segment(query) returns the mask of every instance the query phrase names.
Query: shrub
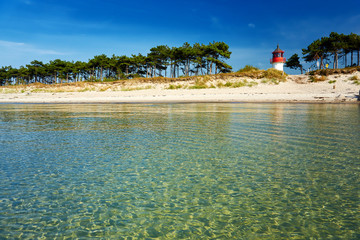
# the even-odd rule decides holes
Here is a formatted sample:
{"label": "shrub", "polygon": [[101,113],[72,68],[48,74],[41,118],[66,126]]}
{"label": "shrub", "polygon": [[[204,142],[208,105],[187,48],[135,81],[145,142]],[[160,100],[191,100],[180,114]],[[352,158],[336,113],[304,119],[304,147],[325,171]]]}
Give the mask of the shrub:
{"label": "shrub", "polygon": [[280,71],[276,69],[271,68],[267,70],[262,72],[261,77],[261,78],[274,79],[278,81],[279,82],[285,82],[287,74],[282,71]]}
{"label": "shrub", "polygon": [[328,78],[325,76],[319,76],[321,77],[317,76],[313,75],[314,76],[310,76],[310,82],[319,82],[324,81]]}
{"label": "shrub", "polygon": [[224,87],[224,83],[220,82],[218,82],[216,86],[219,88],[220,88]]}
{"label": "shrub", "polygon": [[321,69],[323,70],[319,70],[318,74],[322,76],[326,76],[330,75],[330,73],[329,69]]}
{"label": "shrub", "polygon": [[208,87],[207,84],[206,84],[209,79],[207,78],[202,78],[198,77],[197,79],[196,77],[195,84],[192,86],[188,88],[193,89],[203,89]]}
{"label": "shrub", "polygon": [[234,84],[233,83],[228,81],[229,82],[227,82],[223,85],[226,87],[230,87]]}
{"label": "shrub", "polygon": [[252,87],[258,85],[258,83],[254,81],[251,81],[250,84],[249,82],[247,86]]}
{"label": "shrub", "polygon": [[179,85],[170,84],[168,88],[166,89],[179,89],[183,87],[182,85],[178,84]]}
{"label": "shrub", "polygon": [[113,82],[118,80],[114,78],[103,78],[103,82]]}
{"label": "shrub", "polygon": [[204,89],[208,87],[205,85],[192,85],[194,86],[190,86],[189,89]]}
{"label": "shrub", "polygon": [[242,87],[247,86],[247,81],[246,80],[244,81],[240,81],[233,83],[232,88],[238,88]]}
{"label": "shrub", "polygon": [[350,76],[349,80],[354,80],[352,81],[356,80],[360,80],[358,76],[355,75],[351,77]]}
{"label": "shrub", "polygon": [[335,74],[351,74],[357,71],[360,71],[360,66],[355,66],[351,67],[347,67],[342,69],[326,69],[316,70],[309,72],[309,75],[320,75],[327,76]]}
{"label": "shrub", "polygon": [[238,88],[247,86],[250,87],[257,85],[258,83],[254,81],[249,82],[246,80],[242,80],[234,82],[228,81],[224,84],[223,82],[218,82],[217,85],[218,88],[226,87],[233,88]]}
{"label": "shrub", "polygon": [[253,71],[257,71],[260,70],[256,67],[250,65],[246,65],[245,67],[237,71],[238,73],[249,72]]}

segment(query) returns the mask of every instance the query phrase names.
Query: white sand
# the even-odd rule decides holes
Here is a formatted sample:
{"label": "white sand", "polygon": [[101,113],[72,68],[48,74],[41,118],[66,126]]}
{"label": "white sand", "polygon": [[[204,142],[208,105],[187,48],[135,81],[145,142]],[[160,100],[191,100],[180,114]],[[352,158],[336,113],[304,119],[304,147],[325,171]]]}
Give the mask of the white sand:
{"label": "white sand", "polygon": [[[332,102],[359,103],[357,96],[359,94],[360,86],[349,80],[351,76],[356,75],[360,77],[360,71],[355,74],[347,75],[335,75],[331,76],[324,82],[311,83],[307,82],[307,76],[301,75],[292,75],[288,76],[287,81],[278,85],[259,82],[258,85],[251,87],[229,88],[189,89],[176,89],[172,90],[166,89],[169,84],[157,84],[152,86],[152,89],[127,91],[116,91],[110,90],[104,91],[70,92],[38,93],[31,92],[15,93],[0,93],[0,103],[133,103],[156,102]],[[336,83],[328,83],[332,80],[336,80]]]}

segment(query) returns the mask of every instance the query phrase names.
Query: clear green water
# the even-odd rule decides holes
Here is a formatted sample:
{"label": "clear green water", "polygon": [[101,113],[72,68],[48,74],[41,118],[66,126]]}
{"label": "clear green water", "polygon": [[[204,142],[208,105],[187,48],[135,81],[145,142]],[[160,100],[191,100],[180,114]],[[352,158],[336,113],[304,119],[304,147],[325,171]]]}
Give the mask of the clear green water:
{"label": "clear green water", "polygon": [[69,238],[90,239],[98,238],[105,239],[360,239],[360,105],[272,104],[167,104],[51,105],[4,105],[0,106],[0,239],[65,239]]}

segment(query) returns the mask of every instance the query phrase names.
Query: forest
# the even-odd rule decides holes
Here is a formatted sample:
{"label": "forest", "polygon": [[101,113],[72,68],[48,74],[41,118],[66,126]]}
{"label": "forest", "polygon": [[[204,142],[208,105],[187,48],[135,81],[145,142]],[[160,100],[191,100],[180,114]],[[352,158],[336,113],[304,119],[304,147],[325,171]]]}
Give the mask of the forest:
{"label": "forest", "polygon": [[[150,49],[149,53],[145,56],[141,54],[128,56],[123,55],[119,56],[113,55],[109,57],[104,54],[95,56],[87,62],[77,61],[65,61],[60,59],[56,59],[46,63],[36,60],[34,60],[25,66],[14,68],[10,66],[0,67],[0,86],[12,84],[23,84],[36,83],[53,84],[67,82],[90,81],[111,81],[143,77],[143,78],[164,77],[176,78],[183,76],[211,75],[212,74],[232,72],[232,68],[224,61],[230,58],[231,53],[227,44],[223,42],[215,42],[215,41],[206,45],[198,43],[191,45],[187,42],[179,47],[169,47],[165,45],[156,46]],[[328,67],[339,68],[339,62],[342,60],[343,67],[356,66],[360,66],[360,35],[353,33],[347,35],[333,32],[327,37],[323,37],[312,42],[306,48],[302,49],[302,53],[304,61],[311,64],[310,66],[312,70],[319,69],[323,69]],[[284,66],[293,69],[300,69],[303,73],[303,66],[298,55],[294,54],[288,60]]]}
{"label": "forest", "polygon": [[[360,66],[360,35],[353,33],[348,35],[331,32],[328,37],[323,37],[314,41],[306,48],[302,49],[303,58],[305,62],[311,63],[311,69],[324,69],[328,67],[332,64],[332,68],[335,69],[339,68],[339,60],[343,60],[343,67]],[[294,69],[299,69],[303,72],[303,66],[300,62],[299,55],[295,54],[289,58],[285,65],[287,67]],[[357,54],[357,59],[355,62],[354,57]]]}
{"label": "forest", "polygon": [[186,76],[212,74],[230,72],[232,67],[225,63],[224,59],[229,59],[231,54],[229,47],[225,42],[213,42],[207,45],[196,43],[192,45],[186,42],[180,47],[170,47],[162,45],[151,48],[149,53],[145,56],[140,54],[129,57],[124,55],[120,56],[113,55],[109,57],[104,54],[95,56],[87,62],[77,61],[66,61],[58,59],[53,60],[48,63],[44,63],[38,60],[34,60],[25,66],[15,68],[8,66],[0,68],[0,86],[8,84],[26,84],[40,82],[38,83],[50,84],[67,82],[88,81],[110,81],[140,77],[152,78],[153,77],[164,77],[169,76],[172,78]]}

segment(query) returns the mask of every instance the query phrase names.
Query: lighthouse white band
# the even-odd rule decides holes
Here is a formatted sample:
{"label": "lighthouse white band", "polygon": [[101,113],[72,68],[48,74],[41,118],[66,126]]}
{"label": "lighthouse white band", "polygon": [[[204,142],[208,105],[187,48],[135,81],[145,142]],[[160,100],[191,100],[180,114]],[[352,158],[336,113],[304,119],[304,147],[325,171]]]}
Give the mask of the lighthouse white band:
{"label": "lighthouse white band", "polygon": [[284,63],[280,62],[274,62],[276,63],[273,62],[272,64],[273,68],[277,69],[278,70],[283,71],[283,69]]}

